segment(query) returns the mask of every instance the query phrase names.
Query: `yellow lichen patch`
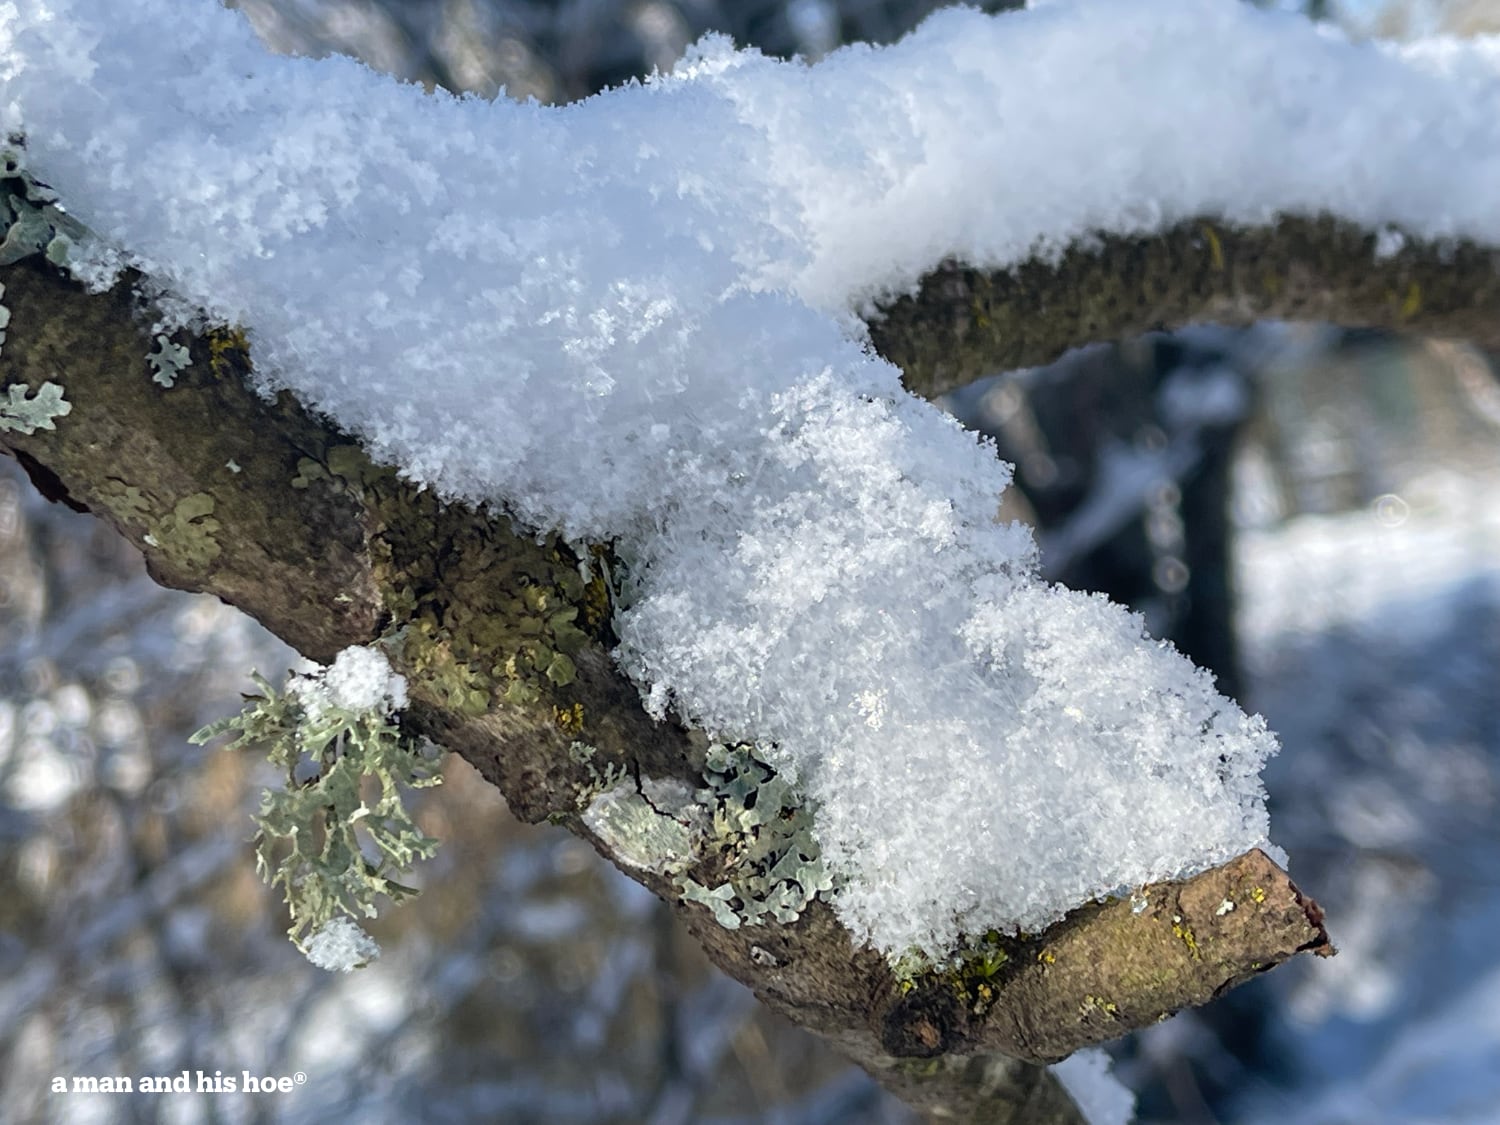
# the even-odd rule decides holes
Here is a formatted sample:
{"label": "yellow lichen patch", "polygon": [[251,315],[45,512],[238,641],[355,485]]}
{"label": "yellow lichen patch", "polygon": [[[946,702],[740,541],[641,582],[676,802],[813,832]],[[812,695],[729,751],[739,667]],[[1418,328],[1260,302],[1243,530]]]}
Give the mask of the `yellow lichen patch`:
{"label": "yellow lichen patch", "polygon": [[1119,1014],[1118,1006],[1113,1002],[1103,997],[1087,994],[1080,1005],[1080,1014],[1086,1017],[1093,1014],[1102,1014],[1115,1019]]}
{"label": "yellow lichen patch", "polygon": [[1056,963],[1056,958],[1054,954],[1047,950],[1042,950],[1037,955],[1037,961],[1043,964],[1050,965]]}
{"label": "yellow lichen patch", "polygon": [[1216,272],[1222,272],[1225,268],[1225,260],[1221,242],[1213,226],[1205,223],[1200,229],[1208,245],[1212,267]]}
{"label": "yellow lichen patch", "polygon": [[215,498],[207,493],[194,493],[178,501],[172,512],[152,527],[148,541],[152,538],[164,554],[187,566],[200,567],[212,562],[222,551],[215,537],[221,526],[219,521],[212,516],[216,506]]}
{"label": "yellow lichen patch", "polygon": [[1250,896],[1253,901],[1258,904],[1264,903],[1266,899],[1266,892],[1262,887],[1256,886],[1250,891]]}
{"label": "yellow lichen patch", "polygon": [[158,519],[152,515],[163,506],[141,488],[112,480],[102,489],[100,498],[104,506],[118,521],[129,529],[140,530],[143,544],[180,567],[200,569],[216,560],[223,550],[215,537],[221,529],[220,521],[213,516],[217,503],[211,494],[204,492],[191,494],[177,501],[170,512]]}
{"label": "yellow lichen patch", "polygon": [[239,372],[248,371],[251,366],[248,340],[241,329],[233,327],[217,327],[209,330],[207,337],[210,354],[210,369],[216,378],[225,380],[238,377]]}
{"label": "yellow lichen patch", "polygon": [[1423,305],[1421,288],[1418,282],[1412,281],[1409,286],[1405,296],[1402,301],[1400,311],[1400,319],[1404,321],[1413,318],[1421,312]]}
{"label": "yellow lichen patch", "polygon": [[152,502],[141,489],[118,480],[108,480],[101,488],[100,498],[106,509],[122,523],[137,528],[144,527],[149,521]]}
{"label": "yellow lichen patch", "polygon": [[298,490],[303,490],[311,486],[314,481],[321,479],[331,479],[329,474],[321,463],[307,457],[302,457],[297,464],[297,474],[292,478],[291,487]]}
{"label": "yellow lichen patch", "polygon": [[430,622],[423,622],[399,635],[402,666],[408,670],[409,675],[440,701],[465,714],[477,716],[487,711],[491,700],[490,685],[473,669],[456,659],[450,645],[440,637],[439,632]]}
{"label": "yellow lichen patch", "polygon": [[1196,959],[1201,955],[1192,928],[1186,924],[1180,916],[1174,916],[1172,930],[1174,937],[1183,942],[1192,956]]}
{"label": "yellow lichen patch", "polygon": [[554,721],[560,730],[571,735],[581,732],[584,725],[584,709],[581,703],[576,702],[570,707],[553,707],[553,713]]}
{"label": "yellow lichen patch", "polygon": [[975,326],[984,332],[992,328],[992,321],[978,294],[971,300],[971,309]]}
{"label": "yellow lichen patch", "polygon": [[583,560],[555,537],[541,541],[516,532],[502,515],[447,502],[402,480],[392,468],[373,464],[358,445],[346,442],[308,452],[296,465],[291,487],[312,492],[327,490],[351,496],[363,510],[365,542],[398,666],[408,677],[414,698],[431,700],[474,717],[501,706],[535,710],[535,717],[571,738],[583,734],[586,720],[575,690],[580,652],[590,644],[608,643],[611,605],[606,549],[596,546]]}
{"label": "yellow lichen patch", "polygon": [[910,1076],[921,1078],[929,1078],[937,1075],[942,1070],[942,1056],[924,1059],[918,1058],[901,1058],[896,1061],[895,1068]]}
{"label": "yellow lichen patch", "polygon": [[[610,619],[612,610],[609,584],[602,573],[595,573],[585,587],[582,606],[583,611],[582,618],[585,628],[594,633],[605,627]],[[595,548],[596,552],[602,552],[602,548]]]}

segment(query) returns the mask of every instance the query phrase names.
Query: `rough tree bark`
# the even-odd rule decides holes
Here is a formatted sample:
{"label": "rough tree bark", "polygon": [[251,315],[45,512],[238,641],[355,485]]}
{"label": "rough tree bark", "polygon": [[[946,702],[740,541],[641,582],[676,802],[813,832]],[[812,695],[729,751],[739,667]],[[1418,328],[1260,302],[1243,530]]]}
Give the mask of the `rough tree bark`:
{"label": "rough tree bark", "polygon": [[[366,459],[354,441],[283,394],[271,402],[245,388],[252,355],[231,328],[188,340],[193,362],[169,390],[151,380],[148,339],[129,283],[91,295],[36,256],[0,268],[10,321],[0,358],[0,385],[59,383],[73,409],[51,431],[0,431],[0,442],[48,497],[97,513],[140,548],[158,582],[223,597],[315,660],[402,631],[395,661],[411,685],[410,723],[470,761],[524,820],[561,822],[620,863],[578,816],[590,769],[613,763],[635,777],[702,782],[702,734],[650,720],[612,664],[607,589],[579,578],[576,558],[556,540],[534,541],[496,514],[443,504]],[[821,1035],[933,1120],[1078,1123],[1078,1112],[1044,1064],[1198,1004],[1302,951],[1331,952],[1319,909],[1258,851],[1185,882],[1141,888],[1131,899],[1086,905],[1043,933],[1003,941],[1004,962],[983,976],[933,976],[903,990],[879,954],[855,946],[829,909],[818,901],[794,924],[722,929],[701,906],[676,907],[715,962],[783,1015]],[[1409,241],[1397,255],[1375,260],[1375,235],[1328,219],[1285,219],[1263,228],[1232,230],[1204,219],[1146,238],[1102,237],[1051,262],[988,274],[949,265],[871,318],[874,345],[902,366],[912,389],[930,395],[989,372],[1047,361],[1069,346],[1200,320],[1243,323],[1262,317],[1311,317],[1466,337],[1493,349],[1500,331],[1500,282],[1490,250]],[[562,611],[585,636],[566,684],[506,661],[544,619]],[[669,880],[622,864],[628,874],[676,902]],[[717,856],[701,855],[691,873],[710,886]],[[590,764],[568,753],[575,740],[597,748]]]}

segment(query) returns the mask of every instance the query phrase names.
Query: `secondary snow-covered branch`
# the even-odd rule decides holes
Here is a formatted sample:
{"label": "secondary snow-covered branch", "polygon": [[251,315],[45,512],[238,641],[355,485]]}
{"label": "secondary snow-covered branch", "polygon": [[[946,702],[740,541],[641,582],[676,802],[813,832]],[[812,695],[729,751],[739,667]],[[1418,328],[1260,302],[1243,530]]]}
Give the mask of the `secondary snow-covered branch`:
{"label": "secondary snow-covered branch", "polygon": [[1347,326],[1378,327],[1466,340],[1487,351],[1500,352],[1500,253],[1493,244],[1409,237],[1390,227],[1369,228],[1334,218],[1278,217],[1258,226],[1233,224],[1208,216],[1180,221],[1161,233],[1130,236],[1103,233],[1077,241],[1061,254],[989,271],[949,261],[923,278],[917,293],[884,303],[870,325],[872,340],[883,356],[900,366],[908,388],[929,398],[997,372],[1043,364],[1082,342],[1123,338],[1194,323],[1244,325],[1266,319],[1325,321]]}

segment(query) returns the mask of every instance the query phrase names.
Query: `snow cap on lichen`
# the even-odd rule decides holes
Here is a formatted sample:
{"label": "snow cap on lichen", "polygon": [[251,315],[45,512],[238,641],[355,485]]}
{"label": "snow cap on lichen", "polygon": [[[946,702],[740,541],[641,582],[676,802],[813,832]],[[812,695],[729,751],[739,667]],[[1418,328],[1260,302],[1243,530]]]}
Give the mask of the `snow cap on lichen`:
{"label": "snow cap on lichen", "polygon": [[379,957],[381,951],[378,943],[348,917],[340,915],[334,918],[306,940],[305,955],[312,964],[325,970],[347,972],[363,967]]}
{"label": "snow cap on lichen", "polygon": [[329,710],[338,710],[353,714],[376,712],[389,715],[404,709],[407,703],[407,685],[404,678],[393,671],[386,655],[378,648],[367,646],[350,646],[340,652],[331,665],[291,677],[287,685],[288,693],[297,697],[313,718]]}

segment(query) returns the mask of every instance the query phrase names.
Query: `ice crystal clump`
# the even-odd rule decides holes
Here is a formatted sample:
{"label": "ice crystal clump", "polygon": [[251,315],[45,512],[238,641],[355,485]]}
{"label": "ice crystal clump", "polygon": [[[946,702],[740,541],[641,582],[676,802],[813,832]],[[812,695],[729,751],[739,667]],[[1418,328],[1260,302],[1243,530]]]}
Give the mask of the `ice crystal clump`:
{"label": "ice crystal clump", "polygon": [[379,956],[381,951],[378,943],[346,916],[336,916],[306,940],[305,955],[314,966],[331,972],[336,971],[347,972],[364,967]]}
{"label": "ice crystal clump", "polygon": [[315,721],[326,711],[339,710],[351,713],[374,712],[387,716],[403,710],[407,703],[407,685],[405,679],[393,671],[385,654],[377,648],[366,646],[349,646],[338,653],[330,666],[290,678],[287,692],[296,696]]}

